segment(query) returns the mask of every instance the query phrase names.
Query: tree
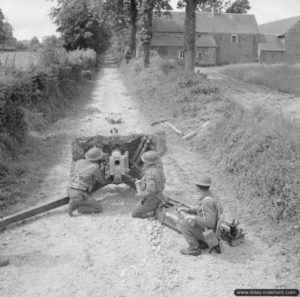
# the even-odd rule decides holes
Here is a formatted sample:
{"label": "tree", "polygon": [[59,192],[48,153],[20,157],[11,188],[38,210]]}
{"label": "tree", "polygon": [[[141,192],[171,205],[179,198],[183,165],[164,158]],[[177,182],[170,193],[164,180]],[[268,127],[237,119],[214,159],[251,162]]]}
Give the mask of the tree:
{"label": "tree", "polygon": [[238,0],[233,3],[226,9],[226,13],[247,13],[251,8],[249,1],[250,0]]}
{"label": "tree", "polygon": [[37,37],[35,36],[32,38],[31,39],[29,43],[29,49],[33,51],[35,51],[40,47],[40,43]]}
{"label": "tree", "polygon": [[169,14],[169,12],[172,8],[169,3],[169,0],[142,0],[140,7],[140,33],[139,31],[140,40],[143,46],[143,53],[144,67],[147,68],[150,62],[150,47],[152,36],[152,23],[153,13],[159,16],[163,14]]}
{"label": "tree", "polygon": [[204,6],[208,1],[215,2],[214,0],[179,0],[177,6],[180,8],[185,7],[185,20],[184,43],[184,69],[185,73],[189,73],[194,72],[195,56],[195,39],[196,17],[196,11],[199,6]]}
{"label": "tree", "polygon": [[58,27],[56,31],[60,32],[64,43],[64,47],[68,50],[73,50],[79,48],[84,48],[82,49],[91,48],[97,52],[100,52],[104,50],[108,44],[108,40],[107,29],[105,25],[105,15],[104,5],[106,1],[94,0],[57,0],[57,7],[53,7],[51,11],[51,16]]}
{"label": "tree", "polygon": [[0,43],[2,46],[3,47],[6,45],[10,46],[14,46],[16,41],[16,40],[13,36],[13,27],[6,21],[3,13],[1,9],[0,10]]}
{"label": "tree", "polygon": [[131,0],[128,2],[129,18],[129,48],[131,56],[134,57],[136,54],[136,37],[137,29],[138,9],[138,2],[135,0]]}
{"label": "tree", "polygon": [[195,52],[195,39],[196,17],[196,10],[206,11],[210,11],[214,9],[219,12],[226,10],[226,12],[242,13],[246,12],[250,9],[249,0],[238,0],[233,3],[229,0],[228,1],[216,0],[179,0],[177,4],[177,8],[181,8],[185,7],[186,12],[185,19],[184,45],[184,68],[186,73],[194,72]]}

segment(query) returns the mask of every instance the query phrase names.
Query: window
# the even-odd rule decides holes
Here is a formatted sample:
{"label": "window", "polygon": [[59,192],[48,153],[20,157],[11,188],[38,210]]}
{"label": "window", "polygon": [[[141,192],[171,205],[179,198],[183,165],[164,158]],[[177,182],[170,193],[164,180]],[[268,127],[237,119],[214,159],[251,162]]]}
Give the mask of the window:
{"label": "window", "polygon": [[238,43],[238,35],[236,34],[232,34],[231,38],[231,42],[234,43]]}
{"label": "window", "polygon": [[180,50],[182,51],[179,51],[179,57],[180,59],[184,59],[184,50]]}

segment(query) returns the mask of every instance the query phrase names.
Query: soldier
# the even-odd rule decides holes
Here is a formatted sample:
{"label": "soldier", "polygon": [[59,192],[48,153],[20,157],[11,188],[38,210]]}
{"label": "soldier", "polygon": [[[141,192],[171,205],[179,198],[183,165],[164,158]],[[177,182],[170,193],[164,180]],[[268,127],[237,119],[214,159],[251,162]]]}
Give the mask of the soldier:
{"label": "soldier", "polygon": [[161,161],[160,155],[155,151],[147,151],[142,155],[141,159],[144,163],[143,176],[141,180],[136,182],[137,188],[137,193],[136,197],[142,198],[141,199],[132,212],[132,217],[138,218],[142,218],[153,217],[157,208],[163,199],[163,194],[164,186],[166,181],[163,170],[163,165]]}
{"label": "soldier", "polygon": [[0,267],[7,266],[9,264],[9,260],[8,259],[4,259],[1,255],[0,257]]}
{"label": "soldier", "polygon": [[106,182],[103,176],[100,168],[99,163],[106,158],[107,155],[99,148],[94,147],[87,151],[85,155],[85,159],[81,159],[76,162],[72,166],[70,174],[71,179],[69,188],[68,189],[68,195],[70,199],[68,213],[71,217],[73,212],[76,208],[81,213],[100,213],[102,209],[100,202],[95,200],[91,195],[92,190],[96,183],[98,183],[103,186],[107,183]]}
{"label": "soldier", "polygon": [[[187,209],[182,207],[178,209],[178,213],[183,219],[179,224],[179,228],[189,245],[188,249],[182,249],[181,253],[185,255],[191,255],[196,256],[201,254],[201,248],[209,248],[202,233],[208,229],[215,231],[218,219],[222,212],[222,207],[220,203],[216,197],[210,192],[211,180],[208,176],[203,176],[196,184],[197,188],[200,194],[199,201],[199,205],[195,208]],[[220,252],[218,245],[215,248],[217,252]]]}

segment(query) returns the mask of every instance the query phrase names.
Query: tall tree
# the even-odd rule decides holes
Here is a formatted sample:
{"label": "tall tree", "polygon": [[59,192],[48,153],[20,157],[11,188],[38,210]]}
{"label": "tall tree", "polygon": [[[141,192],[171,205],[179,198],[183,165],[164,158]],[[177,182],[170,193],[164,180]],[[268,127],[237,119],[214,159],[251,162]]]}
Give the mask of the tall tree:
{"label": "tall tree", "polygon": [[138,10],[138,2],[135,0],[129,0],[127,6],[128,4],[129,18],[129,49],[132,57],[134,57],[136,54],[136,36],[137,30]]}
{"label": "tall tree", "polygon": [[13,28],[5,19],[5,17],[1,9],[0,10],[0,44],[3,48],[6,45],[13,45],[15,42],[16,41],[14,37],[13,36]]}
{"label": "tall tree", "polygon": [[186,73],[194,72],[195,54],[195,39],[196,17],[196,10],[206,11],[210,11],[214,9],[219,12],[226,10],[226,12],[242,13],[246,13],[250,9],[249,0],[237,0],[233,3],[229,0],[179,0],[176,7],[181,8],[185,7],[186,14],[185,17],[184,47],[184,68]]}
{"label": "tall tree", "polygon": [[194,72],[195,56],[195,39],[196,17],[196,11],[201,5],[205,5],[208,1],[215,2],[214,0],[180,0],[177,4],[178,7],[181,8],[185,7],[185,20],[184,43],[184,67],[185,73],[189,73]]}
{"label": "tall tree", "polygon": [[105,24],[105,15],[103,6],[105,1],[95,0],[57,0],[57,7],[52,8],[51,15],[57,27],[57,31],[61,33],[62,38],[64,42],[64,47],[68,50],[73,50],[77,48],[91,48],[98,52],[103,51],[107,43],[108,36],[107,36]]}
{"label": "tall tree", "polygon": [[113,37],[112,39],[114,48],[118,50],[119,52],[123,52],[125,48],[131,47],[130,52],[134,52],[135,48],[137,15],[138,14],[137,7],[137,0],[115,0],[113,1],[106,1],[104,6],[106,11],[108,14],[108,21],[110,25],[112,31]]}
{"label": "tall tree", "polygon": [[140,40],[143,46],[143,55],[144,67],[148,68],[150,61],[150,47],[152,36],[152,27],[153,13],[159,16],[163,14],[168,14],[172,8],[169,3],[170,0],[142,0],[140,4],[140,33],[139,31]]}

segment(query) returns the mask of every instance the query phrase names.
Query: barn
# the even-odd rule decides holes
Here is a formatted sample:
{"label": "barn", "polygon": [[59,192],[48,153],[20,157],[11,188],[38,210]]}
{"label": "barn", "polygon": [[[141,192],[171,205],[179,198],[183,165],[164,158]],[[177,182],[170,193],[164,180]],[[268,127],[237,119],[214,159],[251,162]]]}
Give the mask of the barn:
{"label": "barn", "polygon": [[[258,26],[254,15],[242,14],[234,14],[210,12],[197,12],[196,17],[196,65],[203,66],[250,62],[257,61],[258,33]],[[164,16],[158,17],[154,16],[152,29],[153,35],[151,46],[152,49],[156,49],[160,55],[181,61],[184,57],[183,44],[184,46],[184,28],[185,12],[171,12],[171,16]],[[139,57],[141,54],[141,47],[139,47]]]}
{"label": "barn", "polygon": [[297,17],[293,17],[272,22],[260,25],[259,28],[260,33],[259,37],[258,52],[258,58],[261,63],[276,63],[280,62],[289,63],[300,63],[300,16],[295,16]]}

